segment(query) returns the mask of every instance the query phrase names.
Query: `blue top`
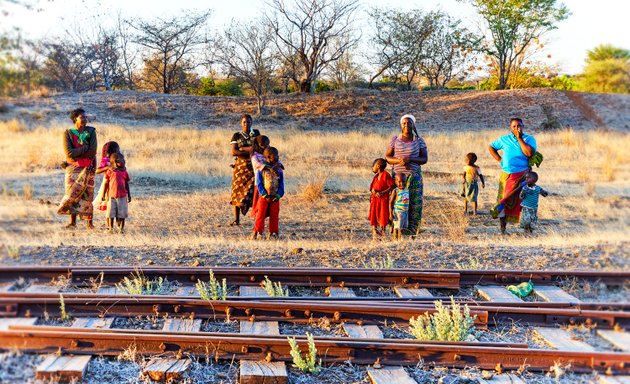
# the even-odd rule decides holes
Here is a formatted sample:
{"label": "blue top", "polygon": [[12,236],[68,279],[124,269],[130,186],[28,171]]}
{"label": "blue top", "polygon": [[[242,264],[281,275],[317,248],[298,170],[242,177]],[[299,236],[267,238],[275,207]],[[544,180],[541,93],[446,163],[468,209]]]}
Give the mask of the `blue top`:
{"label": "blue top", "polygon": [[[258,191],[261,196],[265,196],[268,194],[265,189],[263,180],[262,171],[256,171],[255,180],[255,186],[258,190]],[[277,192],[276,197],[281,198],[284,194],[284,190],[283,173],[281,169],[277,169],[278,179],[278,188]]]}
{"label": "blue top", "polygon": [[395,190],[396,194],[396,198],[394,202],[394,211],[401,212],[406,212],[409,210],[409,206],[410,194],[408,189],[400,189],[396,188]]}
{"label": "blue top", "polygon": [[539,196],[542,190],[541,186],[536,185],[532,187],[525,185],[521,191],[520,196],[523,200],[522,201],[521,206],[533,209],[538,209]]}
{"label": "blue top", "polygon": [[[525,171],[529,166],[528,159],[522,151],[517,138],[511,133],[501,137],[491,143],[490,146],[496,150],[502,150],[503,152],[501,162],[501,167],[503,171],[510,174]],[[523,141],[532,147],[535,152],[536,150],[536,141],[534,137],[529,135],[523,134]]]}

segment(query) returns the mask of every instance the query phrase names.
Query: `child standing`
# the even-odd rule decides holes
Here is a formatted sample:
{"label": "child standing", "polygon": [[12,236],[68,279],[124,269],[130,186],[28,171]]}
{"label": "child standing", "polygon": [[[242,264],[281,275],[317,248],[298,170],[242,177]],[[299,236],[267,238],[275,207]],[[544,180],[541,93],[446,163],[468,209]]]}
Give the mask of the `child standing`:
{"label": "child standing", "polygon": [[390,174],[385,170],[387,165],[386,160],[381,158],[374,160],[372,169],[375,175],[370,186],[371,195],[370,200],[370,206],[368,218],[373,228],[372,234],[373,240],[377,240],[383,237],[385,232],[385,228],[390,222],[389,202],[390,198],[390,193],[395,187],[394,181]]}
{"label": "child standing", "polygon": [[536,184],[538,177],[537,172],[530,171],[526,176],[525,181],[519,196],[522,200],[521,204],[522,208],[520,221],[520,225],[527,233],[532,233],[536,226],[537,222],[537,214],[539,195],[546,197],[549,193]]}
{"label": "child standing", "polygon": [[128,207],[127,203],[131,201],[131,195],[129,185],[130,178],[126,170],[124,156],[119,153],[111,153],[110,158],[111,168],[106,171],[105,177],[108,194],[107,211],[106,211],[108,230],[113,231],[114,218],[119,228],[119,233],[124,233],[124,228],[125,220],[128,215]]}
{"label": "child standing", "polygon": [[393,235],[394,239],[399,240],[401,239],[403,230],[407,229],[408,225],[408,215],[410,194],[406,184],[406,178],[404,174],[398,173],[395,177],[396,188],[391,195],[390,202],[390,220],[392,220],[394,225],[394,231]]}
{"label": "child standing", "polygon": [[265,226],[265,220],[268,215],[269,218],[269,238],[273,238],[278,239],[279,231],[279,215],[280,205],[279,201],[284,193],[283,171],[280,165],[278,151],[275,147],[267,147],[263,153],[268,166],[263,169],[256,172],[256,184],[260,197],[257,204],[254,228],[251,239],[256,239],[264,232]]}
{"label": "child standing", "polygon": [[[120,148],[118,143],[114,141],[111,141],[104,144],[102,148],[102,157],[98,167],[94,173],[99,174],[105,172],[109,169],[111,165],[110,160],[110,155],[114,153],[120,153]],[[93,203],[94,208],[98,210],[105,211],[107,208],[107,203],[108,199],[106,185],[106,181],[104,177],[101,184]]]}
{"label": "child standing", "polygon": [[471,202],[473,207],[473,214],[477,215],[477,201],[479,189],[478,182],[480,180],[484,189],[485,187],[485,182],[480,168],[475,164],[477,160],[477,155],[474,153],[468,153],[465,158],[466,165],[464,168],[462,190],[461,196],[464,197],[464,206],[465,204],[464,215],[468,214],[468,202]]}

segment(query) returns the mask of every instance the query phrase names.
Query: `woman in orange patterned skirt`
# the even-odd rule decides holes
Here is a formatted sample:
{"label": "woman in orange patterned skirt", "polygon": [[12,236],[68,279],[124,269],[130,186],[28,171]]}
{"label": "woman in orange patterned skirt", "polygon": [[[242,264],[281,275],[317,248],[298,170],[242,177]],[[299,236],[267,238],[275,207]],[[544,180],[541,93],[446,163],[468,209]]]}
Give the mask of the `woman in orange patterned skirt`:
{"label": "woman in orange patterned skirt", "polygon": [[252,124],[252,117],[248,114],[243,114],[240,121],[242,129],[240,132],[236,132],[232,137],[231,142],[232,149],[231,153],[235,157],[235,161],[232,182],[231,203],[234,213],[234,219],[229,226],[240,225],[240,214],[246,214],[252,205],[254,186],[254,173],[250,158],[253,150],[253,142],[254,138],[260,135],[259,131],[251,128]]}

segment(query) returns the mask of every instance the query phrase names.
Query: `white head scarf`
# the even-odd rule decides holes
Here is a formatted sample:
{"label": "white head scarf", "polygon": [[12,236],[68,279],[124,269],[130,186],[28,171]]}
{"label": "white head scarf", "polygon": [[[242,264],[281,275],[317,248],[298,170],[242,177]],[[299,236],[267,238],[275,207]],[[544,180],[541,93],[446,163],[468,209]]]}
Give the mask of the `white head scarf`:
{"label": "white head scarf", "polygon": [[415,127],[416,121],[416,120],[414,116],[410,114],[404,114],[400,119],[400,123],[402,126],[403,121],[408,118],[411,119]]}

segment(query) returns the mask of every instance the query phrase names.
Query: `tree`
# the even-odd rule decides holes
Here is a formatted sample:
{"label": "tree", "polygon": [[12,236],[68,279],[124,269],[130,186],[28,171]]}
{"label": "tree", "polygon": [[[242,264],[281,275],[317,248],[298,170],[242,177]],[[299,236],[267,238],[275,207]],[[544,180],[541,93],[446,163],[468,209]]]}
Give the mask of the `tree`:
{"label": "tree", "polygon": [[160,19],[153,21],[129,21],[130,25],[140,33],[135,38],[136,43],[146,48],[148,52],[144,57],[145,69],[153,74],[152,78],[160,81],[159,90],[167,94],[172,92],[182,73],[193,69],[196,65],[188,57],[196,47],[204,42],[204,38],[200,35],[200,31],[205,24],[210,14],[209,11],[198,14],[191,13],[181,17],[176,16],[166,20]]}
{"label": "tree", "polygon": [[42,71],[45,77],[51,81],[51,85],[56,88],[73,92],[79,92],[91,89],[91,76],[88,70],[90,63],[89,55],[85,53],[85,47],[79,45],[67,40],[55,42],[48,42],[43,44],[44,54],[46,57]]}
{"label": "tree", "polygon": [[586,66],[583,74],[580,75],[580,84],[583,91],[594,92],[630,93],[630,51],[622,48],[614,47],[610,45],[601,45],[587,52]]}
{"label": "tree", "polygon": [[451,79],[465,69],[465,63],[471,60],[473,49],[478,46],[478,42],[473,35],[464,28],[459,26],[461,21],[457,20],[442,12],[433,12],[433,29],[426,41],[425,47],[426,53],[421,65],[421,73],[429,82],[430,88],[444,88]]}
{"label": "tree", "polygon": [[505,89],[515,63],[528,47],[532,41],[538,40],[545,32],[557,28],[555,24],[569,17],[569,10],[562,4],[556,6],[556,0],[459,0],[473,5],[486,23],[491,38],[486,38],[484,43],[480,50],[484,53],[496,59],[499,70],[499,89]]}
{"label": "tree", "polygon": [[353,46],[359,40],[352,35],[353,16],[358,7],[358,0],[294,0],[294,7],[288,7],[283,0],[268,0],[274,14],[266,17],[276,36],[276,44],[280,53],[286,61],[296,63],[292,60],[297,59],[300,66],[299,88],[300,92],[314,92],[317,78],[330,63],[340,59],[345,51]]}
{"label": "tree", "polygon": [[377,66],[377,71],[369,80],[370,88],[377,77],[385,75],[397,81],[401,79],[406,83],[407,89],[411,89],[411,84],[420,71],[423,60],[427,58],[426,45],[427,41],[435,29],[435,12],[425,13],[421,10],[417,9],[406,12],[393,9],[385,10],[376,8],[369,11],[375,33],[372,39],[373,45],[377,51],[373,57],[373,60]]}
{"label": "tree", "polygon": [[352,50],[347,50],[340,59],[332,63],[327,70],[327,74],[336,89],[345,88],[348,83],[361,81],[364,74],[364,70],[361,65],[354,60],[354,55]]}
{"label": "tree", "polygon": [[264,20],[258,20],[246,25],[233,23],[224,33],[222,37],[218,39],[216,55],[217,61],[224,66],[228,74],[234,76],[250,86],[257,99],[257,110],[260,115],[265,103],[265,96],[271,89],[273,73],[277,66],[277,54],[273,48],[274,34],[269,25],[264,23]]}
{"label": "tree", "polygon": [[587,56],[586,61],[589,65],[591,62],[612,59],[621,59],[630,60],[630,50],[612,46],[613,45],[607,44],[603,44],[596,47],[592,50],[587,51]]}
{"label": "tree", "polygon": [[134,49],[132,42],[132,35],[130,31],[130,25],[124,21],[120,13],[117,18],[117,31],[121,64],[125,83],[128,88],[133,90],[135,87],[135,83],[134,72],[136,68],[136,58],[139,53],[137,49]]}

